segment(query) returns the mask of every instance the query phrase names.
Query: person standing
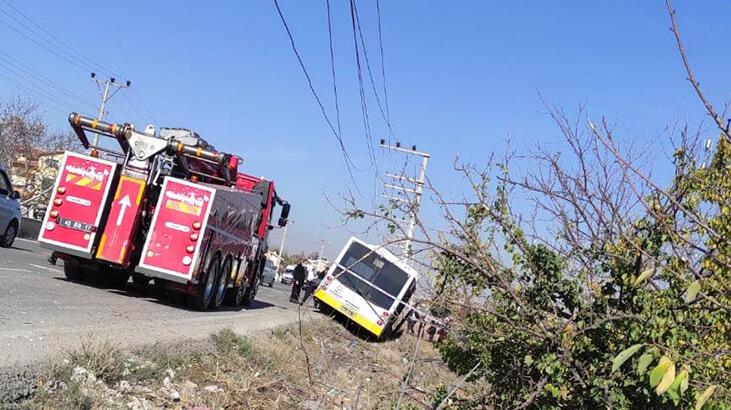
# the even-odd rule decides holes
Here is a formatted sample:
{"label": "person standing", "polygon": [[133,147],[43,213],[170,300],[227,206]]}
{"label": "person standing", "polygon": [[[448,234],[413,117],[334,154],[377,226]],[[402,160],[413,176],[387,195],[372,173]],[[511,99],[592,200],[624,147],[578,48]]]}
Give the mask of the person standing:
{"label": "person standing", "polygon": [[293,275],[292,290],[290,298],[290,302],[299,303],[300,294],[302,287],[307,275],[306,269],[304,267],[301,260],[293,270]]}
{"label": "person standing", "polygon": [[407,318],[407,330],[409,334],[414,334],[414,328],[417,323],[419,323],[418,331],[416,333],[417,337],[421,331],[422,325],[422,317],[418,309],[419,309],[420,302],[418,300],[413,306],[408,313]]}
{"label": "person standing", "polygon": [[318,273],[316,277],[312,280],[308,281],[305,289],[305,293],[300,303],[300,304],[304,304],[307,300],[314,292],[320,284],[322,280],[327,274],[327,269],[323,269],[322,271]]}

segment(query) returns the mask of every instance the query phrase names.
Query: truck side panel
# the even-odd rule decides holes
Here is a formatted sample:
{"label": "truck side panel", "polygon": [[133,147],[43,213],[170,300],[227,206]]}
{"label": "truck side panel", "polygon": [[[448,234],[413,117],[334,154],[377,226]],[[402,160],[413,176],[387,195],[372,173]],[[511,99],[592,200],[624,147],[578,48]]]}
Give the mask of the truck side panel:
{"label": "truck side panel", "polygon": [[108,195],[113,186],[117,163],[70,152],[66,152],[62,160],[60,171],[55,182],[45,217],[37,240],[45,247],[65,253],[87,258],[91,257],[96,240],[100,222],[105,209]]}
{"label": "truck side panel", "polygon": [[205,231],[216,192],[214,188],[171,177],[165,177],[153,218],[142,252],[141,259],[136,271],[182,283],[186,283],[192,279],[197,259],[200,253]]}
{"label": "truck side panel", "polygon": [[[261,210],[261,195],[254,193],[241,191],[229,188],[219,187],[207,227],[207,231],[211,231],[212,235],[211,249],[221,251],[223,258],[231,256],[235,259],[252,259],[259,241],[253,236],[256,228],[255,223]],[[237,270],[232,269],[230,279],[232,284],[241,282],[237,274]]]}

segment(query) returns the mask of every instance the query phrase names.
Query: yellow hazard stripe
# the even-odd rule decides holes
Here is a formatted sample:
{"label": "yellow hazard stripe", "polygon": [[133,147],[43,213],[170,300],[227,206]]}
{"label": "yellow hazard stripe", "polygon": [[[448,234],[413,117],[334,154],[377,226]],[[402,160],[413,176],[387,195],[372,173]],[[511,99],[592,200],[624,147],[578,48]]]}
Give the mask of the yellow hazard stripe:
{"label": "yellow hazard stripe", "polygon": [[167,209],[170,209],[182,212],[188,214],[198,216],[201,212],[201,207],[194,206],[186,204],[182,202],[173,200],[167,200],[165,205]]}
{"label": "yellow hazard stripe", "polygon": [[71,182],[77,186],[85,187],[96,190],[100,190],[102,186],[102,181],[97,181],[89,178],[76,176],[77,175],[72,175],[68,174],[66,178],[66,182]]}
{"label": "yellow hazard stripe", "polygon": [[328,305],[334,309],[344,314],[364,328],[376,336],[380,336],[384,328],[372,322],[361,315],[356,313],[355,315],[351,316],[343,310],[343,303],[339,301],[321,289],[317,289],[314,296],[322,302]]}
{"label": "yellow hazard stripe", "polygon": [[96,255],[97,258],[102,258],[102,257],[107,239],[107,237],[105,233],[102,233],[101,239],[100,242]]}
{"label": "yellow hazard stripe", "polygon": [[145,181],[127,176],[126,175],[122,175],[118,184],[118,187],[115,196],[115,200],[119,198],[121,191],[123,181],[128,181],[132,183],[139,184],[140,188],[135,199],[135,204],[139,205],[141,201],[145,186]]}

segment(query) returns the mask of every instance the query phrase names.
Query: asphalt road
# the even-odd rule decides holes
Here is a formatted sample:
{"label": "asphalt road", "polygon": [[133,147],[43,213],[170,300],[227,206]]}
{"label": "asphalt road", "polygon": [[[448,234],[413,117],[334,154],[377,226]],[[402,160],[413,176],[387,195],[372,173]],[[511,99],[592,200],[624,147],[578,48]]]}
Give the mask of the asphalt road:
{"label": "asphalt road", "polygon": [[[107,339],[122,347],[133,347],[159,342],[163,343],[205,338],[224,327],[242,334],[248,334],[289,323],[295,323],[300,315],[297,306],[288,302],[289,288],[276,282],[273,288],[261,286],[252,308],[237,310],[223,305],[221,310],[202,312],[187,309],[183,304],[182,298],[176,295],[158,295],[151,287],[139,288],[130,282],[125,290],[101,288],[66,280],[61,260],[56,267],[46,261],[51,252],[42,248],[36,242],[18,239],[12,249],[0,248],[0,367],[35,363],[77,346],[86,338]],[[303,308],[301,312],[305,318],[311,317],[310,309]]]}

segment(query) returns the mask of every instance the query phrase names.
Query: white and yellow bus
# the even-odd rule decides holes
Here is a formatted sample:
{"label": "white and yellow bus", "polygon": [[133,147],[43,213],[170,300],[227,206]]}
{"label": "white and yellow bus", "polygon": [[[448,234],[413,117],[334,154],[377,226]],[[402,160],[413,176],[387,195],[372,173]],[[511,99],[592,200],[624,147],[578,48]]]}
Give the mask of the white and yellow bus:
{"label": "white and yellow bus", "polygon": [[344,315],[377,337],[385,336],[390,330],[401,311],[415,291],[417,275],[416,271],[385,248],[370,245],[352,236],[329,269],[327,274],[322,280],[314,295],[316,303],[324,304]]}

